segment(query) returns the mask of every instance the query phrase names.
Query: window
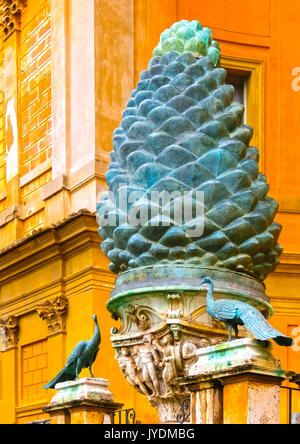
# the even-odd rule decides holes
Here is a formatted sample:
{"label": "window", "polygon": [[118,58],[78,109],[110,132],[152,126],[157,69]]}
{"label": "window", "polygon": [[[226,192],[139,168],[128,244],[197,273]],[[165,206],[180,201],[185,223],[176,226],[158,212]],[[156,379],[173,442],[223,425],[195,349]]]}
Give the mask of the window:
{"label": "window", "polygon": [[22,389],[22,400],[31,401],[36,401],[45,398],[45,392],[42,387],[48,382],[48,365],[47,340],[43,340],[26,346],[23,346],[21,351],[22,373],[21,385]]}
{"label": "window", "polygon": [[229,72],[228,73],[226,83],[229,84],[233,85],[235,89],[235,95],[234,100],[239,103],[246,106],[246,86],[245,77],[240,75]]}
{"label": "window", "polygon": [[235,86],[236,91],[235,100],[245,105],[245,110],[244,123],[254,128],[254,134],[251,145],[260,149],[260,171],[264,173],[264,156],[265,134],[265,127],[264,123],[265,119],[265,61],[244,59],[238,57],[226,56],[222,56],[221,61],[221,66],[227,70],[228,74],[226,82]]}
{"label": "window", "polygon": [[234,72],[229,70],[227,75],[226,82],[227,84],[231,84],[235,88],[235,92],[234,101],[235,101],[245,106],[245,111],[243,124],[247,124],[247,77],[243,75],[235,73]]}

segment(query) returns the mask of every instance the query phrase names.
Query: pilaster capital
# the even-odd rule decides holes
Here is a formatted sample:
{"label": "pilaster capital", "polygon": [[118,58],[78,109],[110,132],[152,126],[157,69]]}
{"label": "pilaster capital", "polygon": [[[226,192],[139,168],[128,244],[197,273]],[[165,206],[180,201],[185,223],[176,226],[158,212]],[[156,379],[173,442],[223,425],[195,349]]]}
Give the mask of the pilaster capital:
{"label": "pilaster capital", "polygon": [[3,351],[7,351],[17,347],[18,346],[19,338],[19,321],[17,317],[13,316],[9,316],[9,317],[1,319],[0,320],[0,328],[2,331],[2,343]]}
{"label": "pilaster capital", "polygon": [[23,10],[27,5],[27,0],[0,0],[0,25],[2,26],[4,33],[4,38],[8,37],[12,33],[16,30],[20,30],[21,19],[21,15]]}
{"label": "pilaster capital", "polygon": [[50,336],[59,333],[64,333],[66,328],[66,317],[68,304],[68,300],[65,297],[61,296],[52,301],[47,301],[43,304],[38,306],[36,309],[41,319],[47,322],[48,330],[48,335]]}

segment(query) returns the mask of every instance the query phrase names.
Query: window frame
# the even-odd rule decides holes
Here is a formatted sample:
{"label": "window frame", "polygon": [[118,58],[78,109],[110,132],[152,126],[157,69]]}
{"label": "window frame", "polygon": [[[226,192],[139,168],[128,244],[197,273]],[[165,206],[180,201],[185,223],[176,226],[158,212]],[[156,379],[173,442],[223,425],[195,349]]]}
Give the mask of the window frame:
{"label": "window frame", "polygon": [[254,134],[250,144],[256,146],[260,152],[260,159],[259,166],[262,173],[265,171],[265,94],[266,90],[265,79],[265,62],[261,60],[254,60],[233,56],[223,55],[221,58],[221,62],[220,66],[234,74],[245,77],[246,111],[247,125],[251,126],[254,130]]}

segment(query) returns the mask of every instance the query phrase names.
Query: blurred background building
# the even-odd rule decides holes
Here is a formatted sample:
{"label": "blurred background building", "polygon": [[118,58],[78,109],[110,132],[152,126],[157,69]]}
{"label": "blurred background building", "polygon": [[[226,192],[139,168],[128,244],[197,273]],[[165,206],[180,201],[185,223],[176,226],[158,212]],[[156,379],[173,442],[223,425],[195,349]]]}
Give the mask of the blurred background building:
{"label": "blurred background building", "polygon": [[[93,330],[92,313],[98,314],[103,339],[99,356],[95,366],[95,376],[107,378],[116,401],[124,403],[126,408],[134,408],[138,419],[145,423],[156,423],[156,411],[125,380],[119,369],[110,341],[110,329],[117,325],[105,308],[115,279],[101,250],[95,214],[97,197],[106,187],[105,174],[108,167],[113,131],[120,123],[123,110],[138,80],[139,74],[147,66],[162,31],[181,19],[195,19],[210,27],[221,47],[222,58],[221,66],[228,69],[227,82],[236,86],[236,100],[244,103],[246,110],[245,122],[254,127],[253,145],[259,147],[261,155],[260,170],[266,175],[271,185],[270,195],[280,202],[278,220],[284,227],[281,242],[284,248],[280,267],[267,279],[267,293],[276,312],[271,324],[296,340],[294,349],[282,349],[275,345],[275,354],[281,361],[284,369],[300,372],[300,147],[299,139],[300,99],[300,38],[299,32],[300,14],[298,1],[262,0],[212,0],[204,2],[188,0],[0,0],[1,39],[0,44],[0,397],[0,423],[25,423],[48,418],[42,411],[54,394],[42,389],[43,385],[55,376],[78,341],[91,338]],[[287,422],[288,408],[287,391],[282,391],[282,422]],[[294,411],[300,411],[300,402],[293,406]]]}

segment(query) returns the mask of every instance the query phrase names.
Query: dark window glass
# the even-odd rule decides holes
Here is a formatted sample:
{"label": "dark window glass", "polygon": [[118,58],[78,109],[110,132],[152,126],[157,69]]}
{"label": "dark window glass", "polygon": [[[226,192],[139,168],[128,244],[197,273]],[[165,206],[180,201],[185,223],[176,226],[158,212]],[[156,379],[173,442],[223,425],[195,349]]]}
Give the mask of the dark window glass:
{"label": "dark window glass", "polygon": [[226,83],[229,84],[233,85],[235,89],[235,93],[234,100],[239,103],[246,105],[245,100],[246,79],[244,76],[241,76],[236,74],[228,73]]}

